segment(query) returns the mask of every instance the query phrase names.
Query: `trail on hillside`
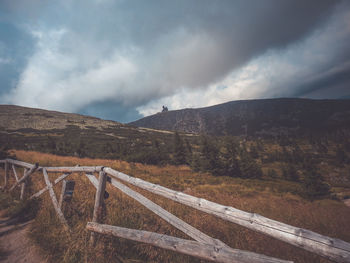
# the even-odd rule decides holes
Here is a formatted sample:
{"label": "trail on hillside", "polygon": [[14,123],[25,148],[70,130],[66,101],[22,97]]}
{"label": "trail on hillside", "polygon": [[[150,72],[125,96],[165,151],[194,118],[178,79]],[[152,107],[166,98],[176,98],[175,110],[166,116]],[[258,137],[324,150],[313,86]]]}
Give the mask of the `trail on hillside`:
{"label": "trail on hillside", "polygon": [[19,222],[16,218],[12,219],[3,217],[3,211],[0,211],[0,262],[9,263],[45,263],[47,262],[39,253],[36,247],[33,246],[27,236],[28,232],[30,228],[31,221],[25,222]]}

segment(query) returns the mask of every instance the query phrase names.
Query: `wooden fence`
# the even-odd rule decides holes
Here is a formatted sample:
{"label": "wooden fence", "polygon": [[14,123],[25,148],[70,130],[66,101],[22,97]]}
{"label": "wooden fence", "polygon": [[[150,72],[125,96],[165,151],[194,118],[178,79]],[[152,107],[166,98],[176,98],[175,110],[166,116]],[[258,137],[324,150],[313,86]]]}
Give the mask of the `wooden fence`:
{"label": "wooden fence", "polygon": [[[118,237],[145,243],[170,250],[217,262],[291,262],[254,253],[231,248],[220,240],[213,238],[198,230],[145,197],[122,183],[126,182],[140,188],[223,219],[275,238],[323,257],[336,262],[350,262],[350,243],[338,239],[332,238],[304,229],[288,225],[256,214],[242,211],[229,206],[225,206],[163,187],[125,174],[108,167],[96,166],[52,167],[42,167],[37,164],[31,164],[16,160],[8,159],[0,161],[4,167],[4,185],[1,189],[12,192],[16,187],[21,187],[20,199],[23,199],[27,179],[36,171],[42,172],[46,185],[43,189],[34,194],[30,198],[38,197],[48,191],[59,219],[66,230],[71,231],[61,209],[64,192],[63,188],[59,202],[52,188],[73,173],[77,172],[84,173],[96,190],[94,210],[92,220],[87,224],[86,228],[91,231],[91,246],[96,242],[96,233]],[[107,182],[138,202],[194,240],[188,240],[150,232],[101,224],[101,215],[103,208],[104,196],[109,194],[105,191]],[[48,173],[62,174],[50,183]],[[23,176],[19,177],[15,167],[25,168]],[[10,173],[15,177],[15,182],[10,188],[9,183]]]}

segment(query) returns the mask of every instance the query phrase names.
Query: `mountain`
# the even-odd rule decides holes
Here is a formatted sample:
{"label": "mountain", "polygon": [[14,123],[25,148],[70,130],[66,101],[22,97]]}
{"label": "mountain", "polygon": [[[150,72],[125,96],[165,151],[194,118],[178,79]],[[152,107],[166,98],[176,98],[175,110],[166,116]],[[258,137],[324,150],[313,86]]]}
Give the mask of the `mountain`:
{"label": "mountain", "polygon": [[176,131],[214,135],[245,135],[256,136],[297,135],[331,132],[350,129],[350,100],[319,100],[288,98],[282,98],[280,99],[272,99],[250,100],[234,101],[209,107],[194,109],[187,109],[164,112],[149,116],[133,122],[129,123],[130,125],[155,129]]}

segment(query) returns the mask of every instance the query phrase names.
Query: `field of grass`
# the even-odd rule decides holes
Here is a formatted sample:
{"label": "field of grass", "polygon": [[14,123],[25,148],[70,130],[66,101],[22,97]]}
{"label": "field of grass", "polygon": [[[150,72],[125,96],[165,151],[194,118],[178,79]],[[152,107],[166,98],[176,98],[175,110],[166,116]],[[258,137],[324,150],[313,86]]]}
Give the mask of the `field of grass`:
{"label": "field of grass", "polygon": [[[300,184],[278,179],[271,180],[234,178],[224,176],[216,177],[209,174],[193,172],[188,166],[174,166],[168,165],[160,167],[116,160],[94,159],[71,157],[65,157],[42,153],[16,150],[12,152],[18,159],[31,163],[37,162],[42,166],[54,166],[97,165],[107,166],[133,176],[199,197],[250,212],[254,212],[275,220],[314,231],[327,236],[339,238],[350,243],[350,208],[346,207],[341,201],[326,199],[311,201],[304,199],[297,194]],[[95,189],[83,174],[72,174],[69,178],[75,180],[76,186],[72,202],[64,206],[64,213],[72,230],[71,236],[67,235],[60,224],[54,210],[48,192],[42,195],[39,209],[32,227],[31,237],[42,249],[43,253],[50,255],[52,262],[204,262],[195,258],[178,254],[143,244],[116,238],[103,237],[99,240],[96,249],[91,249],[88,245],[89,233],[85,229],[86,223],[91,220],[93,211]],[[204,232],[213,237],[218,238],[232,247],[247,250],[297,262],[330,262],[317,256],[305,251],[263,235],[244,228],[139,189],[138,191],[170,212]],[[131,199],[117,190],[107,186],[110,196],[106,201],[106,211],[103,221],[108,224],[151,231],[186,238],[185,234],[177,230]],[[32,177],[29,189],[33,194],[45,186],[43,175],[36,172]],[[56,195],[60,194],[60,184],[55,187]],[[58,175],[50,174],[51,182]],[[1,179],[3,179],[3,170],[1,169]]]}

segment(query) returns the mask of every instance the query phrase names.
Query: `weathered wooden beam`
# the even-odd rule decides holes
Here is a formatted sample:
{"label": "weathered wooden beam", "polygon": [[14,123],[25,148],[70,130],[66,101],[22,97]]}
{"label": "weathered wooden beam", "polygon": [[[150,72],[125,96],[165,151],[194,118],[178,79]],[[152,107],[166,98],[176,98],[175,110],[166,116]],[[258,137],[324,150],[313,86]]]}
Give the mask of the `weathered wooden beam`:
{"label": "weathered wooden beam", "polygon": [[47,172],[56,173],[72,173],[76,172],[91,173],[100,172],[102,168],[102,166],[76,166],[74,167],[45,167],[45,168]]}
{"label": "weathered wooden beam", "polygon": [[14,165],[21,166],[19,167],[27,168],[29,169],[33,167],[33,164],[27,163],[22,161],[10,159],[6,159],[7,161],[8,162]]}
{"label": "weathered wooden beam", "polygon": [[[89,180],[93,185],[97,190],[98,188],[98,179],[92,174],[85,174]],[[105,190],[104,195],[104,199],[107,199],[109,197],[109,193]]]}
{"label": "weathered wooden beam", "polygon": [[4,170],[5,170],[4,174],[5,172],[4,181],[4,188],[6,188],[8,183],[9,171],[9,164],[7,160],[5,161],[5,165]]}
{"label": "weathered wooden beam", "polygon": [[284,263],[292,261],[287,261],[270,257],[263,255],[236,249],[229,249],[224,246],[202,243],[195,241],[187,240],[152,232],[131,229],[114,226],[100,224],[92,222],[87,222],[87,229],[94,232],[111,236],[122,238],[153,245],[162,248],[208,260],[216,262],[231,263]]}
{"label": "weathered wooden beam", "polygon": [[104,171],[115,178],[119,179],[141,188],[175,201],[216,216],[223,219],[240,225],[261,233],[268,235],[285,242],[317,254],[328,259],[338,262],[350,262],[350,244],[339,239],[327,237],[308,230],[292,226],[270,219],[254,213],[249,213],[229,206],[225,206],[200,198],[195,197],[179,192],[129,176],[125,174],[106,167]]}
{"label": "weathered wooden beam", "polygon": [[52,202],[55,210],[57,214],[59,219],[63,225],[66,230],[69,231],[69,228],[66,220],[60,208],[59,207],[57,199],[55,194],[51,183],[48,176],[47,172],[45,168],[43,168],[43,173],[46,185],[47,185]]}
{"label": "weathered wooden beam", "polygon": [[[32,199],[38,197],[42,194],[49,190],[48,186],[45,186],[45,187],[36,193],[31,196],[30,199]],[[63,180],[71,174],[69,173],[67,173],[60,176],[61,177],[56,178],[53,184],[54,185],[55,185],[61,181]]]}
{"label": "weathered wooden beam", "polygon": [[[28,179],[28,178],[22,182],[21,185],[20,200],[23,200],[24,198],[25,190],[26,186],[26,182]],[[27,170],[27,168],[24,168],[24,175],[26,174]]]}
{"label": "weathered wooden beam", "polygon": [[[106,174],[102,169],[99,173],[98,187],[96,191],[94,208],[92,222],[94,222],[99,223],[102,215],[102,213],[104,202],[104,194],[106,186],[106,182],[107,176]],[[90,242],[91,245],[94,245],[96,241],[96,237],[95,232],[91,233]]]}
{"label": "weathered wooden beam", "polygon": [[10,192],[14,190],[12,189],[15,189],[15,187],[26,180],[30,175],[36,171],[38,167],[38,163],[37,163],[34,165],[28,170],[27,171],[22,178],[17,181],[10,189]]}
{"label": "weathered wooden beam", "polygon": [[20,196],[20,200],[23,200],[24,198],[25,190],[26,186],[26,182],[22,182],[24,183],[21,183],[21,189]]}
{"label": "weathered wooden beam", "polygon": [[128,187],[114,179],[112,179],[111,182],[112,185],[120,190],[124,193],[138,202],[163,219],[198,242],[210,244],[215,245],[228,246],[221,241],[213,238],[205,234],[204,233],[188,224],[174,215],[170,213],[158,205],[153,202],[142,195],[134,191]]}
{"label": "weathered wooden beam", "polygon": [[[82,172],[91,173],[100,172],[102,168],[102,166],[77,166],[73,167],[38,167],[38,170],[43,170],[41,169],[45,168],[47,172],[56,173],[65,173]],[[33,164],[28,163],[21,161],[10,159],[5,159],[7,160],[2,160],[4,164],[5,163],[7,162],[21,167],[27,168],[29,169],[33,167]]]}
{"label": "weathered wooden beam", "polygon": [[14,174],[14,176],[17,182],[19,181],[19,180],[15,167],[15,165],[12,165],[12,169]]}
{"label": "weathered wooden beam", "polygon": [[94,210],[92,222],[98,222],[100,219],[102,212],[102,208],[104,201],[104,194],[106,186],[106,178],[107,176],[105,172],[104,171],[100,171],[99,174],[98,187],[96,192]]}
{"label": "weathered wooden beam", "polygon": [[89,173],[85,174],[86,176],[96,189],[98,189],[98,182],[99,180],[92,174],[87,174]]}
{"label": "weathered wooden beam", "polygon": [[[91,173],[100,172],[102,168],[102,166],[77,166],[73,167],[38,167],[38,170],[43,170],[41,169],[45,168],[47,172],[56,173],[65,173],[82,172]],[[2,161],[6,161],[9,163],[22,167],[27,168],[29,169],[33,167],[33,164],[28,163],[21,161],[10,159],[7,159]]]}

